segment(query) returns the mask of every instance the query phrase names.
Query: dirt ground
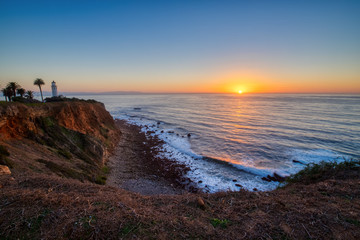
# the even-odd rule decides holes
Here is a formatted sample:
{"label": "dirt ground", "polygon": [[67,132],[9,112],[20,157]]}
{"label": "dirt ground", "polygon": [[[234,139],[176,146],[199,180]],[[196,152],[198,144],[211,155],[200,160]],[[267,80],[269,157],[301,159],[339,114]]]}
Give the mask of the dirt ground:
{"label": "dirt ground", "polygon": [[116,123],[121,130],[122,134],[120,141],[113,154],[109,159],[107,165],[109,166],[110,170],[107,181],[107,185],[125,189],[129,191],[136,192],[145,195],[174,194],[181,194],[185,192],[185,190],[166,179],[156,174],[156,170],[146,162],[149,157],[153,158],[153,156],[147,156],[146,151],[153,147],[156,147],[156,143],[146,141],[144,134],[139,132],[140,131],[139,127],[127,124],[125,121],[117,120]]}

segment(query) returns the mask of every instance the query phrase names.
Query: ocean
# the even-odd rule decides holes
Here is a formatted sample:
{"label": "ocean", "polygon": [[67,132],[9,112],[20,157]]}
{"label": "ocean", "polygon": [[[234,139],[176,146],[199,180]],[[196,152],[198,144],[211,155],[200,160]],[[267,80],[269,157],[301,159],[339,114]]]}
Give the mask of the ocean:
{"label": "ocean", "polygon": [[142,127],[142,131],[156,135],[165,142],[162,155],[188,165],[191,170],[186,175],[207,192],[245,189],[250,190],[256,189],[262,191],[271,190],[279,186],[279,182],[267,182],[260,178],[276,173],[282,176],[287,176],[301,170],[309,163],[317,163],[321,161],[342,161],[353,158],[360,158],[360,95],[290,94],[125,94],[121,95],[89,95],[75,96],[84,99],[94,99],[104,103],[107,109],[114,118],[124,120]]}

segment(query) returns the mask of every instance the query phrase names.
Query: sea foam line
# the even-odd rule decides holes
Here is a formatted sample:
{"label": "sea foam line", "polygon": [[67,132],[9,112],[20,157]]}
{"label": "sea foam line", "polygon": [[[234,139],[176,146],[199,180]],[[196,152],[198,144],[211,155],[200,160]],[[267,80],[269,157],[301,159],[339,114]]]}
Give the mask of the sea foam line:
{"label": "sea foam line", "polygon": [[[285,177],[298,172],[304,168],[308,163],[318,163],[322,161],[334,161],[339,162],[347,159],[334,152],[329,150],[319,149],[304,150],[300,149],[291,150],[287,153],[288,159],[281,168],[261,168],[247,164],[242,164],[230,163],[217,159],[212,159],[212,161],[208,161],[209,158],[203,156],[195,153],[191,149],[191,145],[189,139],[185,136],[176,133],[176,129],[170,128],[163,128],[163,125],[156,121],[132,116],[123,115],[117,118],[128,121],[127,122],[141,127],[141,131],[147,135],[153,137],[157,137],[165,142],[161,147],[162,148],[159,154],[160,157],[168,158],[187,165],[191,170],[185,175],[206,192],[214,192],[230,190],[235,191],[243,188],[251,191],[255,189],[262,191],[272,190],[278,186],[279,182],[268,182],[261,179],[264,177],[271,176],[275,173],[280,176]],[[234,168],[239,170],[231,169]]]}

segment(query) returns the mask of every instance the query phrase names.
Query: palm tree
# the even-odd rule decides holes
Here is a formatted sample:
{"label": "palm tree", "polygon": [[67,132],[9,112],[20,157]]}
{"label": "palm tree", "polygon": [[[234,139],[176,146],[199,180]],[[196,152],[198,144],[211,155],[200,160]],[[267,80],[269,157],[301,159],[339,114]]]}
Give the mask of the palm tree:
{"label": "palm tree", "polygon": [[7,89],[5,88],[4,87],[1,91],[3,95],[5,97],[6,103],[7,101]]}
{"label": "palm tree", "polygon": [[17,90],[17,94],[18,94],[22,97],[23,97],[25,93],[25,89],[24,88],[20,88],[18,89]]}
{"label": "palm tree", "polygon": [[13,93],[13,96],[16,96],[16,91],[19,87],[20,89],[20,85],[15,82],[9,82],[7,86],[7,87],[11,89]]}
{"label": "palm tree", "polygon": [[37,78],[36,80],[35,78],[34,85],[38,85],[38,86],[40,90],[42,101],[43,103],[43,96],[42,92],[41,85],[44,85],[45,84],[43,80],[41,78]]}
{"label": "palm tree", "polygon": [[31,90],[27,91],[26,92],[26,98],[31,99],[33,99],[33,91],[29,91]]}
{"label": "palm tree", "polygon": [[8,98],[10,103],[11,101],[12,96],[14,96],[13,93],[13,89],[9,86],[7,87],[6,87],[5,91],[6,89],[6,95]]}

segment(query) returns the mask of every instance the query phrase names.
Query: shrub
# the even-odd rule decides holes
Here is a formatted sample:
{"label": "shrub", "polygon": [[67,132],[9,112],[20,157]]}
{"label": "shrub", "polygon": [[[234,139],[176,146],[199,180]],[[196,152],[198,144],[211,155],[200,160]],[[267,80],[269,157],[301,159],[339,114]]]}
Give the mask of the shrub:
{"label": "shrub", "polygon": [[230,222],[230,221],[226,219],[222,220],[216,218],[212,218],[214,219],[210,219],[212,220],[210,221],[213,226],[215,227],[220,226],[222,228],[227,228],[227,226]]}
{"label": "shrub", "polygon": [[105,185],[106,183],[107,177],[102,175],[100,175],[96,177],[95,182],[96,183],[101,185]]}
{"label": "shrub", "polygon": [[71,159],[72,157],[71,153],[70,153],[67,151],[62,149],[58,149],[60,150],[57,150],[57,153],[64,157],[68,159]]}
{"label": "shrub", "polygon": [[6,148],[5,146],[0,145],[0,156],[10,156],[10,154]]}
{"label": "shrub", "polygon": [[323,180],[328,179],[337,175],[346,170],[354,170],[360,168],[360,160],[349,159],[339,163],[335,162],[327,162],[323,161],[317,164],[313,163],[308,164],[304,169],[295,174],[290,176],[286,181],[290,183],[301,182],[307,184]]}
{"label": "shrub", "polygon": [[5,146],[0,145],[0,165],[5,165],[9,167],[9,168],[13,168],[14,164],[11,160],[6,157],[10,156],[10,153],[8,151]]}
{"label": "shrub", "polygon": [[74,97],[72,98],[68,98],[61,95],[59,96],[49,98],[45,98],[45,102],[75,102],[75,101],[80,102],[95,103],[99,103],[98,101],[91,99],[87,100],[75,98]]}
{"label": "shrub", "polygon": [[12,98],[13,102],[28,103],[39,103],[41,102],[35,99],[30,99],[18,96],[16,97],[14,97]]}

